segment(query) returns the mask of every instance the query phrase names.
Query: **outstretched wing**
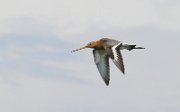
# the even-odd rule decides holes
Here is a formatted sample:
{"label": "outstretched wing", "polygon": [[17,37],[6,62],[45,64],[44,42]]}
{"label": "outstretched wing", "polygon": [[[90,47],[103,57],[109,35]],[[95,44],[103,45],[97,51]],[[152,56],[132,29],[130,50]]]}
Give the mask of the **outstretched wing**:
{"label": "outstretched wing", "polygon": [[99,72],[102,78],[106,84],[106,85],[110,85],[109,84],[110,77],[109,72],[110,74],[109,69],[109,57],[104,49],[100,49],[102,50],[93,50],[93,52],[94,60],[97,66]]}
{"label": "outstretched wing", "polygon": [[124,65],[122,56],[120,51],[121,43],[120,43],[116,45],[111,48],[112,50],[114,59],[113,60],[114,64],[121,70],[124,75],[125,72]]}
{"label": "outstretched wing", "polygon": [[113,61],[114,63],[121,72],[122,70],[123,75],[125,72],[124,65],[122,56],[120,51],[121,43],[119,43],[110,48],[106,47],[105,48],[105,49],[107,52],[109,56]]}

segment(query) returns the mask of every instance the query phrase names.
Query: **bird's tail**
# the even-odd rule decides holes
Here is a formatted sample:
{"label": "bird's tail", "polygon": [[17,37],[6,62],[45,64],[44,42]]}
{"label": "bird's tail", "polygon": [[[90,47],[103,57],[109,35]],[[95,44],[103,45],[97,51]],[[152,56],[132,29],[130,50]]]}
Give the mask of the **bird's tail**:
{"label": "bird's tail", "polygon": [[123,44],[123,47],[128,50],[131,51],[129,50],[138,49],[144,49],[146,48],[140,47],[136,47],[136,45],[130,44]]}

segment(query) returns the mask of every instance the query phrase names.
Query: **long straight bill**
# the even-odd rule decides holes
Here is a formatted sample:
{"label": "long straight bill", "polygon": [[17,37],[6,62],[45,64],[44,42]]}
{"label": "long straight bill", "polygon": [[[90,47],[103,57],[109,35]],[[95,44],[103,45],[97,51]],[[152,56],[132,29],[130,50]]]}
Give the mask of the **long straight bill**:
{"label": "long straight bill", "polygon": [[74,49],[76,50],[71,51],[71,53],[81,50],[86,48],[86,46],[78,49]]}

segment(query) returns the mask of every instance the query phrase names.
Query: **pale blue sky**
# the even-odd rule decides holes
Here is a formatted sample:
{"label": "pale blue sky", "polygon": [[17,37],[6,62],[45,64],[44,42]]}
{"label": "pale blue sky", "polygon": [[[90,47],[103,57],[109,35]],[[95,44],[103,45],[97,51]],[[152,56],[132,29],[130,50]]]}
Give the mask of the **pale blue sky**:
{"label": "pale blue sky", "polygon": [[[3,112],[102,112],[121,112],[180,112],[180,68],[180,44],[180,0],[128,0],[124,1],[120,0],[28,0],[6,0],[0,2],[0,91],[0,111]],[[88,49],[74,53],[70,53],[71,50],[81,47],[91,41],[104,37],[110,37],[128,43],[132,43],[146,48],[146,50],[122,51],[124,59],[126,76],[124,76],[114,65],[110,60],[111,72],[110,86],[106,87],[98,72],[92,56],[92,50]]]}

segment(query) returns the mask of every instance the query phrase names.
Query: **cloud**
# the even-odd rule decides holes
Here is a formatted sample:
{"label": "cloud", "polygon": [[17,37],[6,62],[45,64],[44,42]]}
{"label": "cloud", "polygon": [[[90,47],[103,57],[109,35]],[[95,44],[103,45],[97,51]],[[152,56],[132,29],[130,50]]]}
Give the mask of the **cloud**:
{"label": "cloud", "polygon": [[[156,0],[141,0],[135,1],[131,0],[123,1],[116,0],[110,1],[98,1],[94,0],[88,1],[78,0],[74,1],[70,0],[65,1],[63,0],[44,1],[40,0],[34,1],[35,0],[26,2],[17,0],[10,6],[8,1],[3,1],[5,5],[1,6],[2,16],[0,23],[1,23],[0,30],[1,33],[5,32],[7,33],[14,32],[25,33],[40,32],[46,34],[50,33],[57,35],[60,39],[71,41],[72,37],[74,36],[75,39],[81,39],[86,37],[78,37],[74,35],[81,35],[89,31],[91,26],[95,25],[102,26],[102,28],[114,27],[118,27],[122,29],[130,28],[135,27],[141,27],[151,25],[153,25],[157,27],[166,29],[171,30],[175,30],[179,31],[180,22],[179,21],[180,16],[179,11],[179,6],[178,1],[175,0],[170,2],[168,0],[164,1]],[[41,6],[38,5],[41,4]]]}
{"label": "cloud", "polygon": [[[4,82],[5,77],[1,82],[0,86],[2,91],[0,96],[3,96],[0,103],[2,106],[1,110],[8,112],[13,111],[26,111],[28,112],[33,111],[37,112],[42,111],[46,112],[55,111],[66,111],[64,112],[79,111],[81,112],[86,111],[98,111],[102,110],[106,112],[111,110],[116,111],[127,111],[129,112],[133,110],[136,112],[141,111],[163,111],[167,110],[178,111],[178,100],[179,92],[174,92],[178,88],[173,87],[172,83],[170,84],[161,83],[157,84],[157,82],[165,80],[159,79],[150,77],[143,77],[143,79],[150,79],[148,80],[143,80],[137,76],[129,76],[125,78],[120,78],[119,74],[113,73],[113,81],[108,88],[104,85],[99,83],[95,85],[86,85],[75,83],[69,83],[65,81],[59,81],[43,80],[45,79],[31,77],[27,75],[21,74],[14,74],[13,78],[9,79],[9,81]],[[145,86],[142,86],[142,82]],[[169,102],[173,102],[170,105]],[[153,82],[150,80],[154,79]],[[118,89],[117,85],[118,83]]]}

